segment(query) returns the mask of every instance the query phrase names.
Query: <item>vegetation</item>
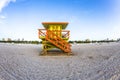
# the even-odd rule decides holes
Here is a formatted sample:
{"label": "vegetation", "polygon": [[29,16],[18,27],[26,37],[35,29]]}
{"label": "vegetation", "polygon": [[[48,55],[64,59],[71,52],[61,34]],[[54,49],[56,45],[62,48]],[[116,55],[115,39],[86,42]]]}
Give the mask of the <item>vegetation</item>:
{"label": "vegetation", "polygon": [[69,43],[106,43],[113,42],[117,42],[119,40],[112,40],[114,39],[108,40],[110,39],[102,40],[95,40],[85,39],[87,40],[83,40],[73,41],[69,41]]}
{"label": "vegetation", "polygon": [[[30,44],[41,44],[43,42],[41,41],[28,41],[23,39],[19,40],[21,39],[13,40],[10,38],[6,38],[8,39],[2,38],[4,39],[0,40],[0,43],[17,43]],[[70,41],[68,42],[72,44],[75,43],[104,43],[115,42],[120,41],[120,39],[114,40],[113,39],[109,40],[108,38],[105,40],[89,40],[91,39],[80,40]]]}
{"label": "vegetation", "polygon": [[0,39],[0,43],[17,43],[30,44],[41,44],[41,41],[29,41],[22,39],[23,40],[17,39],[19,40],[13,40],[10,38],[4,39],[4,37],[1,41]]}

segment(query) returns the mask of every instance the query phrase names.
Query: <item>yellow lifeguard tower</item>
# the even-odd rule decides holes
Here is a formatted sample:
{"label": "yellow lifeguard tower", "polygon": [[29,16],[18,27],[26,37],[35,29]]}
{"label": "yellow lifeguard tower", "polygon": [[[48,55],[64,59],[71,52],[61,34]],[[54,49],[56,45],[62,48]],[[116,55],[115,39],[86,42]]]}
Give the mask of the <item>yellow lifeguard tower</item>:
{"label": "yellow lifeguard tower", "polygon": [[70,54],[71,52],[71,47],[70,49],[71,46],[68,42],[69,37],[70,33],[70,31],[69,30],[65,30],[66,26],[67,28],[68,23],[66,22],[43,22],[42,25],[43,25],[45,29],[38,29],[38,36],[42,41],[43,49],[42,54],[47,54],[47,51],[53,49],[53,48],[57,48],[65,52],[66,53]]}

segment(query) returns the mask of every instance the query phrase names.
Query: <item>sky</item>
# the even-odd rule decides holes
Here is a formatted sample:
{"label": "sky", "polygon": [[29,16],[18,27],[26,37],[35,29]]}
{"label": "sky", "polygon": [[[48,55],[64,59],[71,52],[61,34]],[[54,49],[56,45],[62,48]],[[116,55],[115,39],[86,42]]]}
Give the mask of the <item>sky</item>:
{"label": "sky", "polygon": [[38,29],[40,28],[44,28],[41,23],[44,22],[67,22],[69,23],[66,29],[66,30],[70,30],[70,40],[83,40],[87,39],[94,40],[103,40],[108,38],[111,39],[115,39],[120,38],[120,0],[0,0],[0,39],[5,38],[10,38],[14,40],[23,38],[26,40],[39,40],[38,37]]}

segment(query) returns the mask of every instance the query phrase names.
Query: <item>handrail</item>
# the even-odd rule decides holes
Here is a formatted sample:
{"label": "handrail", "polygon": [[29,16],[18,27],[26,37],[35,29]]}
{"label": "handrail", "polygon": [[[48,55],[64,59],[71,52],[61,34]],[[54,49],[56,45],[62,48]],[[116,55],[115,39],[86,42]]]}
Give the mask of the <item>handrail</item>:
{"label": "handrail", "polygon": [[[53,35],[52,38],[55,36],[56,38],[61,40],[66,43],[66,41],[65,41],[58,36],[50,30],[47,30],[47,32],[49,32]],[[48,36],[48,35],[47,34],[47,36]]]}
{"label": "handrail", "polygon": [[[48,29],[46,34],[47,34],[46,38],[49,39],[51,41],[51,39],[49,38],[56,37],[56,38],[53,38],[54,39],[52,42],[57,46],[63,50],[65,51],[71,50],[69,49],[71,45],[68,42],[65,41],[58,36],[56,34],[49,30]],[[51,36],[48,35],[49,32],[51,34]],[[58,44],[61,44],[61,46],[58,45]],[[66,47],[66,48],[63,47]],[[55,41],[54,41],[55,40]],[[62,47],[61,47],[62,46]],[[66,49],[67,48],[67,49]]]}
{"label": "handrail", "polygon": [[[62,32],[62,36],[66,37],[64,38],[69,38],[69,32],[71,31],[65,30],[50,30],[42,29],[38,29],[38,35],[40,39],[40,36],[44,36],[46,39],[47,40],[54,44],[54,46],[55,44],[57,48],[58,47],[64,51],[66,52],[70,52],[70,47],[71,45],[67,42],[64,40],[59,36],[54,33],[58,32],[56,33]],[[66,34],[63,34],[64,33]]]}
{"label": "handrail", "polygon": [[40,36],[46,36],[45,32],[43,32],[43,30],[46,31],[46,29],[38,29],[38,36],[40,39]]}
{"label": "handrail", "polygon": [[[68,30],[52,30],[53,33],[57,32],[61,32],[61,33],[64,38],[69,38],[69,35],[70,31]],[[42,36],[46,36],[46,34],[47,30],[45,29],[38,29],[38,37]],[[44,31],[46,32],[43,32]],[[64,33],[66,34],[63,34]]]}

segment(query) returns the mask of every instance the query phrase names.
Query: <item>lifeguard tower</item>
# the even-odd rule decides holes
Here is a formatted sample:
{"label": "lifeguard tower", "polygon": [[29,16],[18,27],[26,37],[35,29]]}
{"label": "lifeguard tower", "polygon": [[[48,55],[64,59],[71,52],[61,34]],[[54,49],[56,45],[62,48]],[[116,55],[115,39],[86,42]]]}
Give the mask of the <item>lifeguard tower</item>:
{"label": "lifeguard tower", "polygon": [[65,30],[68,24],[67,22],[43,22],[42,25],[43,25],[45,29],[38,29],[38,36],[42,41],[43,49],[42,54],[47,54],[48,50],[52,50],[53,48],[57,48],[68,54],[72,53],[71,52],[71,46],[68,42],[69,37],[70,33],[70,31],[69,30]]}

